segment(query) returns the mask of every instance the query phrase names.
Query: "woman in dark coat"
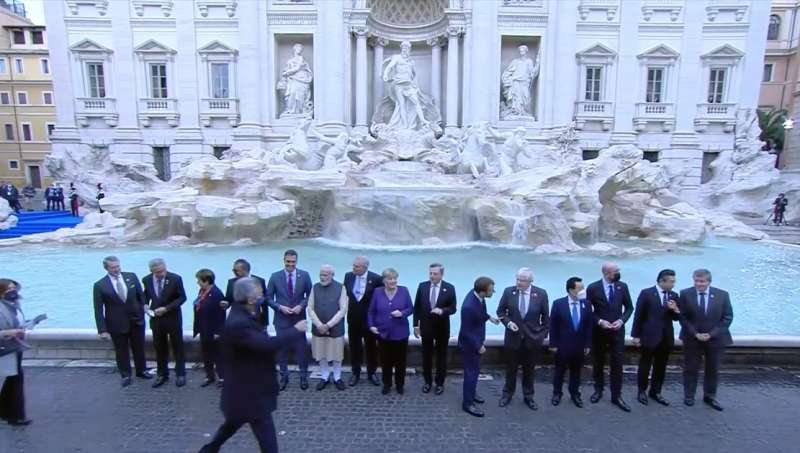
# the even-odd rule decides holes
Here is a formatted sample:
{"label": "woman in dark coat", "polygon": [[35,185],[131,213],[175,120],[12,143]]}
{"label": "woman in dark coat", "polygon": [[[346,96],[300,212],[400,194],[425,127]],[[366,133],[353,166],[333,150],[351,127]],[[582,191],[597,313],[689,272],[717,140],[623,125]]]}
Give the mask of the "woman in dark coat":
{"label": "woman in dark coat", "polygon": [[8,279],[0,279],[0,378],[3,382],[0,392],[0,418],[13,425],[29,425],[32,421],[26,418],[25,411],[24,388],[24,379],[21,365],[23,345],[17,340],[24,338],[25,331],[19,316],[19,293],[20,285],[15,281]]}
{"label": "woman in dark coat", "polygon": [[197,283],[200,288],[198,296],[194,302],[194,314],[193,337],[200,335],[201,349],[206,377],[201,386],[206,387],[215,382],[218,374],[220,387],[224,377],[219,362],[219,340],[225,321],[228,302],[224,300],[224,296],[220,289],[215,285],[215,275],[210,269],[201,269],[196,273]]}

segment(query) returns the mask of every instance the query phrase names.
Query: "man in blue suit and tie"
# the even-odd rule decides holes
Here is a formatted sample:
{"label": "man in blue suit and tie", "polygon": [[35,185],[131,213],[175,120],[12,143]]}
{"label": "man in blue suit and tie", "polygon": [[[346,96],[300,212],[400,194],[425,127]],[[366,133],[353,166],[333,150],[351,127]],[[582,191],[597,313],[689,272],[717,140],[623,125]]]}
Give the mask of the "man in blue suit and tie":
{"label": "man in blue suit and tie", "polygon": [[[308,299],[312,286],[311,279],[307,271],[297,269],[297,254],[295,250],[289,249],[284,252],[284,269],[272,274],[267,285],[266,302],[275,311],[274,324],[276,332],[290,327],[305,319]],[[280,381],[280,391],[284,390],[288,384],[289,379],[288,364],[288,350],[293,349],[300,371],[300,388],[305,391],[308,387],[308,361],[306,353],[307,345],[306,336],[301,336],[288,343],[278,351],[278,359],[281,376]]]}
{"label": "man in blue suit and tie", "polygon": [[669,355],[674,345],[674,332],[672,321],[678,319],[679,311],[677,306],[678,294],[673,291],[676,279],[674,270],[664,269],[658,273],[656,286],[642,290],[638,298],[631,333],[634,345],[641,346],[641,353],[638,368],[638,393],[637,400],[644,405],[648,405],[648,396],[647,391],[651,365],[653,370],[649,396],[657,402],[665,406],[670,405],[661,395]]}
{"label": "man in blue suit and tie", "polygon": [[591,403],[595,404],[602,399],[604,387],[604,370],[606,352],[610,357],[609,371],[612,403],[624,411],[630,412],[630,408],[622,398],[623,366],[625,343],[625,324],[632,315],[634,310],[628,287],[625,283],[620,280],[620,270],[618,265],[614,263],[605,263],[602,267],[603,278],[588,285],[586,293],[587,301],[591,304],[593,311],[593,319],[595,323],[592,339],[593,374],[595,391],[590,398]]}
{"label": "man in blue suit and tie", "polygon": [[733,343],[729,328],[733,319],[733,313],[729,295],[726,291],[711,287],[711,272],[705,269],[698,269],[693,272],[694,286],[681,291],[678,305],[681,313],[680,320],[682,329],[680,335],[684,348],[684,403],[688,406],[693,406],[696,391],[701,354],[705,356],[704,393],[703,401],[715,410],[722,411],[722,407],[716,399],[718,372],[725,347]]}
{"label": "man in blue suit and tie", "polygon": [[562,400],[564,376],[568,368],[570,373],[568,387],[572,402],[579,408],[583,407],[580,391],[580,378],[585,356],[589,353],[592,342],[593,317],[591,308],[586,300],[580,298],[579,294],[583,288],[582,278],[577,277],[570,277],[566,283],[567,296],[554,301],[552,307],[550,315],[550,332],[549,342],[550,350],[555,353],[555,369],[553,387],[552,406],[558,406]]}
{"label": "man in blue suit and tie", "polygon": [[480,357],[485,351],[485,324],[487,320],[497,325],[500,321],[489,316],[484,299],[492,296],[494,292],[494,281],[487,277],[479,277],[474,284],[474,290],[468,293],[463,303],[461,313],[461,324],[458,339],[458,344],[461,350],[464,369],[464,375],[462,409],[471,415],[478,417],[483,417],[484,413],[476,407],[475,403],[481,404],[486,402],[476,394],[476,390],[480,368]]}

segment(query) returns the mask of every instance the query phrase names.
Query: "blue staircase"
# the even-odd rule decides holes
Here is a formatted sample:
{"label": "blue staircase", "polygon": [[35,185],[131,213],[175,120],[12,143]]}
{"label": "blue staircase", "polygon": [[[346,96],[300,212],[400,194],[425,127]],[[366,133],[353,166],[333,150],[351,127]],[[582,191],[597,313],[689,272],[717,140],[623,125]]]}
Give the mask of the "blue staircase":
{"label": "blue staircase", "polygon": [[16,238],[27,235],[55,231],[61,228],[71,228],[82,222],[81,217],[72,217],[69,211],[33,211],[31,212],[22,212],[14,215],[18,217],[18,222],[16,227],[5,230],[0,230],[0,239],[5,239]]}

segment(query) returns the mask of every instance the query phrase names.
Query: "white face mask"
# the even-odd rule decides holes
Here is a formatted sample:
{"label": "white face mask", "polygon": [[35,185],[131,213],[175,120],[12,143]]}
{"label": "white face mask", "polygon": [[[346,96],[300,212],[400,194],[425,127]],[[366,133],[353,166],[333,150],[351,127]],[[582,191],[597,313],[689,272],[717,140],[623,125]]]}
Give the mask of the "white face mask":
{"label": "white face mask", "polygon": [[585,289],[583,290],[581,290],[578,294],[578,299],[581,300],[586,299],[586,293]]}

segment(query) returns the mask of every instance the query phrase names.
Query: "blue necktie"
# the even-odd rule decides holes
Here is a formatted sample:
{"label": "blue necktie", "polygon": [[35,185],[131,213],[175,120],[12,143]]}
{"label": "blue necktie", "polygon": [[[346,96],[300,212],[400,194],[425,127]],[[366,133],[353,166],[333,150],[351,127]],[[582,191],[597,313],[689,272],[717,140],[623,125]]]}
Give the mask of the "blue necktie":
{"label": "blue necktie", "polygon": [[609,284],[609,290],[608,303],[611,304],[613,303],[614,297],[614,287],[612,283],[610,286]]}
{"label": "blue necktie", "polygon": [[706,313],[706,305],[705,292],[700,292],[699,294],[700,298],[699,303],[700,309],[704,316]]}
{"label": "blue necktie", "polygon": [[578,331],[579,322],[577,306],[579,304],[575,303],[572,303],[572,322],[574,330]]}

